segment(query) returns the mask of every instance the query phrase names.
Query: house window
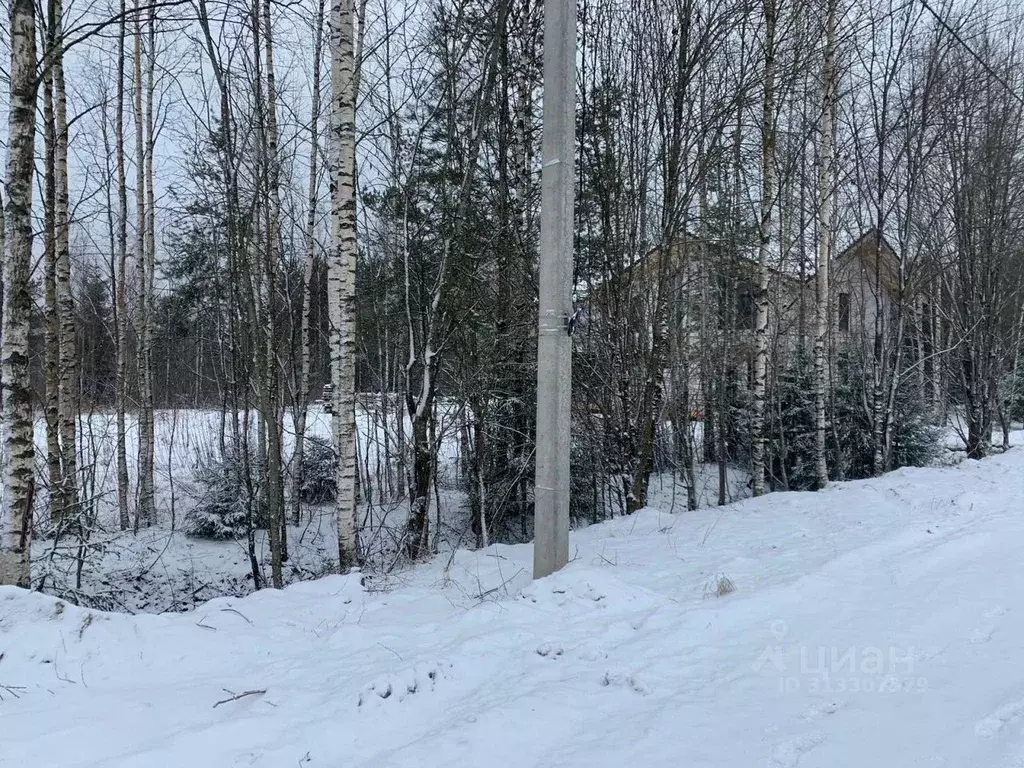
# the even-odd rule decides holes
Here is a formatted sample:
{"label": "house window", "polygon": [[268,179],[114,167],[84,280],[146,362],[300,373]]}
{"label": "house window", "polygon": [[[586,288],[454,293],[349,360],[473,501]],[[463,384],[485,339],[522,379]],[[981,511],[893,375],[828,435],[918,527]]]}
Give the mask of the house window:
{"label": "house window", "polygon": [[838,318],[839,330],[842,332],[849,332],[850,328],[850,297],[849,293],[840,293],[838,296]]}

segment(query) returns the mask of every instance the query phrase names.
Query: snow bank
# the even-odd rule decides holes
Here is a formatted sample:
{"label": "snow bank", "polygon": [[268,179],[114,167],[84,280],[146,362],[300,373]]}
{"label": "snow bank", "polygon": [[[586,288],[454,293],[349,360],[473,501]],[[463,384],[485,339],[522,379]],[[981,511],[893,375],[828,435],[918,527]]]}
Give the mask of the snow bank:
{"label": "snow bank", "polygon": [[[652,509],[572,534],[570,566],[546,580],[530,582],[529,547],[495,546],[480,552],[462,552],[405,573],[388,591],[370,591],[358,575],[328,578],[246,597],[213,600],[189,614],[129,616],[82,610],[43,595],[0,589],[0,765],[36,767],[290,766],[715,766],[1024,766],[1024,668],[1019,655],[1024,632],[1024,517],[1020,513],[1024,451],[1001,456],[952,468],[903,470],[876,480],[839,484],[819,494],[776,494],[722,508],[670,515]],[[725,597],[714,597],[720,575],[737,588]]]}

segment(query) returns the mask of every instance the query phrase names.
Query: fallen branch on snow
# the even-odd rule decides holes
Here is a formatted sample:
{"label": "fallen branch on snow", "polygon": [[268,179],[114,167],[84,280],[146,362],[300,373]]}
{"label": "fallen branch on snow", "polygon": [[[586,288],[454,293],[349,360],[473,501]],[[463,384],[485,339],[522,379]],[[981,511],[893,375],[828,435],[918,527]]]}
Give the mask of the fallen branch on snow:
{"label": "fallen branch on snow", "polygon": [[233,608],[225,608],[219,609],[223,612],[230,612],[234,613],[238,615],[245,620],[248,624],[252,625],[252,622],[244,615],[239,611]]}
{"label": "fallen branch on snow", "polygon": [[0,684],[0,701],[3,701],[3,692],[5,691],[16,699],[20,698],[20,694],[17,692],[26,690],[26,688],[22,686],[11,686]]}
{"label": "fallen branch on snow", "polygon": [[266,693],[266,689],[256,689],[245,691],[239,694],[235,694],[229,690],[224,689],[226,693],[232,694],[229,698],[216,702],[212,708],[247,697],[257,695],[262,695]]}

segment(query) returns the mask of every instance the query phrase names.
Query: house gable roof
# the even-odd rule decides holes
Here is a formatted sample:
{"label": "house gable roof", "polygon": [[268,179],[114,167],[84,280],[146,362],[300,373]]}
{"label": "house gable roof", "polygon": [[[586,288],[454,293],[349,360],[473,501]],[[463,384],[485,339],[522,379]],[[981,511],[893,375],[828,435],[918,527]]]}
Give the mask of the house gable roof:
{"label": "house gable roof", "polygon": [[876,228],[871,228],[863,233],[835,258],[836,266],[840,268],[857,260],[864,271],[871,276],[876,274],[884,289],[891,294],[895,294],[899,289],[899,266],[895,250],[881,232]]}

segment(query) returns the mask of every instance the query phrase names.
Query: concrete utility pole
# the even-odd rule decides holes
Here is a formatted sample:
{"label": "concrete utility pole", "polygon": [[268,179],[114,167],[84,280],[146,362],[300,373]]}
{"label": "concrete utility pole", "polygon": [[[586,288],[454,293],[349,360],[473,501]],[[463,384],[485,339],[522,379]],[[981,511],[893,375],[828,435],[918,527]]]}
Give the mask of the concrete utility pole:
{"label": "concrete utility pole", "polygon": [[540,236],[537,418],[536,449],[534,578],[542,578],[562,568],[568,561],[570,441],[572,276],[573,254],[575,117],[576,0],[545,0],[542,201]]}

